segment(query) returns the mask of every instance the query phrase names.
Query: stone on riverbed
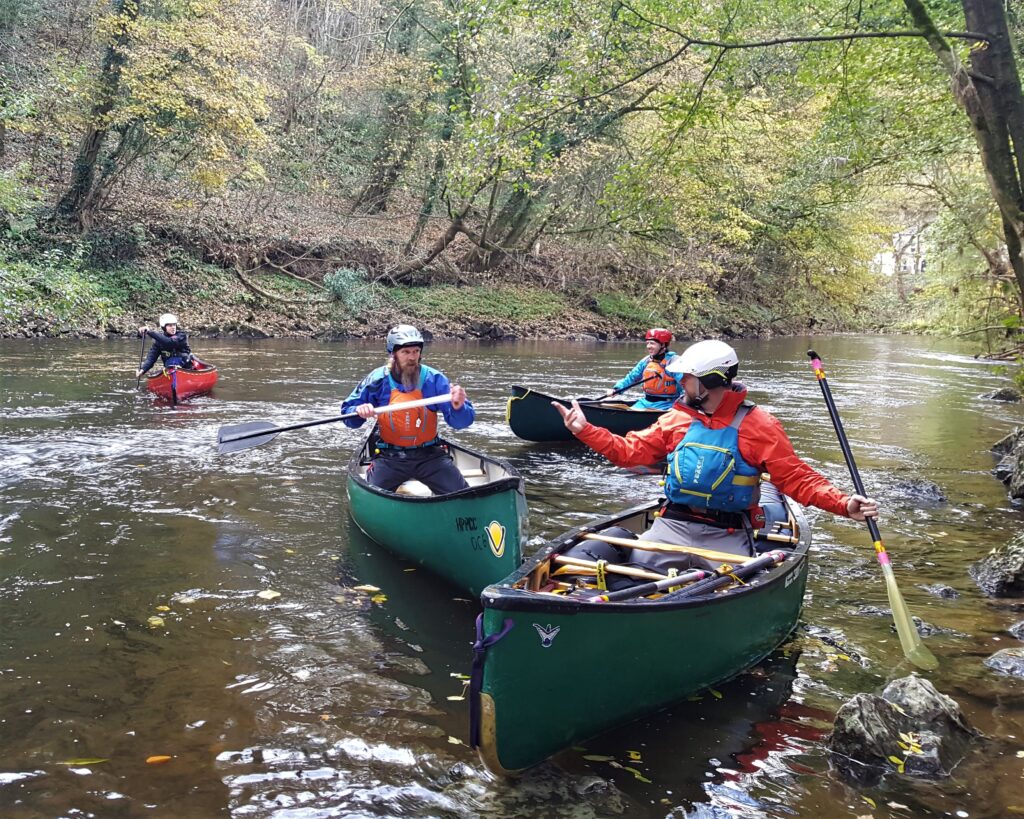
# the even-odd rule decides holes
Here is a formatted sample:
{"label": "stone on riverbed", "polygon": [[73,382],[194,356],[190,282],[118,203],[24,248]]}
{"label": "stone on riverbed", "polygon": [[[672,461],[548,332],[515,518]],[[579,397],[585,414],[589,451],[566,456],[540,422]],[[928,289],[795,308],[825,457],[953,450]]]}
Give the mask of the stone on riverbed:
{"label": "stone on riverbed", "polygon": [[1024,619],[1012,626],[1008,629],[1009,633],[1018,640],[1024,641]]}
{"label": "stone on riverbed", "polygon": [[842,706],[836,716],[829,744],[834,764],[843,776],[859,783],[872,783],[891,772],[931,778],[948,776],[962,758],[969,742],[979,734],[965,720],[956,701],[938,692],[930,682],[915,675],[892,681],[880,695],[859,694]]}
{"label": "stone on riverbed", "polygon": [[1024,679],[1024,648],[1017,648],[1002,649],[983,661],[986,666],[1004,674],[1019,678]]}
{"label": "stone on riverbed", "polygon": [[1024,534],[1017,536],[1007,544],[992,550],[990,554],[970,566],[969,573],[985,594],[991,597],[1024,597]]}
{"label": "stone on riverbed", "polygon": [[1018,402],[1022,400],[1022,395],[1015,387],[1006,386],[989,393],[983,395],[982,398],[1007,402]]}
{"label": "stone on riverbed", "polygon": [[1003,457],[993,470],[994,475],[1009,487],[1009,493],[1011,497],[1018,499],[1024,498],[1024,428],[1018,427],[993,445],[992,452]]}
{"label": "stone on riverbed", "polygon": [[946,599],[954,599],[959,597],[959,592],[950,586],[943,584],[938,583],[934,584],[919,584],[918,587],[933,595]]}

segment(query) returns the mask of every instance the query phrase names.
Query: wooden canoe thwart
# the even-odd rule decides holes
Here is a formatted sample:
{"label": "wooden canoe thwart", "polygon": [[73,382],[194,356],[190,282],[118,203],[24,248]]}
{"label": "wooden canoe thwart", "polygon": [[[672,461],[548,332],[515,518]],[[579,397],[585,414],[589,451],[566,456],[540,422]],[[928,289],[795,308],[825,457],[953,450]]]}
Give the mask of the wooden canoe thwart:
{"label": "wooden canoe thwart", "polygon": [[[569,441],[574,439],[551,402],[556,401],[568,407],[572,404],[570,399],[554,397],[532,389],[514,385],[507,403],[506,416],[513,433],[518,437],[528,441],[541,442]],[[665,410],[634,410],[630,408],[636,401],[624,400],[581,403],[584,415],[591,424],[606,428],[618,435],[646,428],[655,422]]]}
{"label": "wooden canoe thwart", "polygon": [[147,389],[161,397],[175,403],[193,396],[211,392],[218,379],[217,367],[195,359],[194,369],[185,369],[178,367],[171,367],[147,375],[146,383]]}
{"label": "wooden canoe thwart", "polygon": [[443,495],[435,495],[420,481],[408,481],[393,493],[371,485],[366,479],[373,437],[372,433],[350,461],[347,482],[350,512],[354,522],[369,537],[396,555],[424,567],[475,597],[487,586],[514,571],[521,563],[527,528],[527,512],[523,479],[505,462],[450,442],[443,442],[470,486],[466,489]]}
{"label": "wooden canoe thwart", "polygon": [[[799,506],[775,494],[774,524],[758,533],[757,554],[732,555],[694,545],[690,556],[685,547],[631,540],[651,526],[660,503],[642,505],[572,531],[545,546],[506,579],[485,589],[481,597],[484,610],[478,622],[471,690],[471,739],[485,765],[496,774],[510,774],[534,765],[565,748],[653,712],[739,674],[762,660],[783,642],[797,624],[802,607],[811,534]],[[614,551],[609,560],[580,558],[581,552],[593,553],[595,540],[599,547]],[[629,565],[638,552],[659,554],[657,564]],[[631,551],[614,544],[633,541]]]}

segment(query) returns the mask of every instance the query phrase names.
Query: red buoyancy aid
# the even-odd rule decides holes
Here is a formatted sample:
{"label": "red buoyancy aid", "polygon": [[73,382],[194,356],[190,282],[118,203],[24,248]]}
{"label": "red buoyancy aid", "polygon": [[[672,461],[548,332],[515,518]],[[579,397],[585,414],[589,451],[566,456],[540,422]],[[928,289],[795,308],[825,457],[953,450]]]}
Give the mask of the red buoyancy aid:
{"label": "red buoyancy aid", "polygon": [[[378,417],[378,430],[380,440],[390,446],[408,448],[421,447],[435,442],[437,435],[437,413],[433,407],[420,407],[406,410],[397,409]],[[389,374],[392,388],[388,406],[423,399],[422,384],[422,375],[420,387],[408,392],[401,392]]]}
{"label": "red buoyancy aid", "polygon": [[[664,363],[650,358],[642,374],[644,392],[651,397],[676,397],[680,394],[679,384],[675,377],[666,371]],[[646,381],[647,377],[652,380]]]}

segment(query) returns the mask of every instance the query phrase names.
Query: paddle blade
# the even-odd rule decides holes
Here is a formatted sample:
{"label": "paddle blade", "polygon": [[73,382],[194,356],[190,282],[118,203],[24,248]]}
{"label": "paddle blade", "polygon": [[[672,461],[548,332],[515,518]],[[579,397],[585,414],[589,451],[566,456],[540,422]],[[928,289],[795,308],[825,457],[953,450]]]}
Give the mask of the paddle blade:
{"label": "paddle blade", "polygon": [[897,586],[892,567],[887,563],[883,563],[882,567],[889,601],[900,642],[905,655],[914,665],[926,670],[935,670],[939,664],[937,659],[923,643],[917,631],[905,602]]}
{"label": "paddle blade", "polygon": [[[278,428],[269,422],[257,421],[234,425],[222,426],[218,432],[218,454],[224,454],[234,452],[262,445],[271,441],[279,434]],[[260,435],[256,433],[267,431],[266,434]]]}

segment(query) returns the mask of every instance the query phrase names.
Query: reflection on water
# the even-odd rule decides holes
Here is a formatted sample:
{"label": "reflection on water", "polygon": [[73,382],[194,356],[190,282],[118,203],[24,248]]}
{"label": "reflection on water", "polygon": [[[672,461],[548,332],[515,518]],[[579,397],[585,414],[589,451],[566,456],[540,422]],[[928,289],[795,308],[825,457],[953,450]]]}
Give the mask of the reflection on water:
{"label": "reflection on water", "polygon": [[[335,424],[285,434],[265,447],[218,457],[214,443],[219,426],[260,419],[283,425],[336,414],[340,400],[383,356],[377,344],[205,341],[200,352],[223,372],[215,394],[172,408],[137,390],[133,375],[138,349],[128,342],[3,342],[0,464],[0,809],[12,816],[559,816],[777,816],[845,817],[873,813],[868,802],[906,804],[913,815],[956,813],[996,816],[1016,803],[1017,749],[1024,725],[1020,686],[987,670],[980,661],[1012,639],[1004,632],[1021,614],[983,600],[965,572],[968,564],[1020,529],[1020,513],[991,475],[989,445],[1021,420],[1021,408],[978,398],[1004,382],[993,367],[972,359],[969,348],[927,339],[842,337],[816,340],[866,484],[886,504],[882,527],[903,592],[914,613],[943,631],[928,641],[943,665],[931,677],[994,742],[958,769],[956,781],[927,786],[896,777],[860,795],[831,776],[821,739],[839,702],[908,672],[888,618],[870,613],[888,605],[867,535],[860,525],[819,515],[803,629],[772,660],[701,698],[593,740],[513,782],[495,781],[467,750],[464,687],[476,603],[375,548],[348,521],[342,469],[359,435]],[[656,478],[617,469],[579,445],[534,445],[514,439],[504,422],[504,403],[511,383],[530,384],[558,394],[591,394],[619,379],[642,354],[642,346],[539,342],[501,346],[442,342],[427,347],[427,360],[467,386],[480,420],[458,440],[511,461],[526,477],[533,545],[590,517],[644,501],[657,492]],[[801,338],[737,343],[751,397],[780,417],[802,455],[842,486],[849,483]],[[951,585],[961,596],[940,599],[923,586]],[[686,635],[666,635],[666,651],[685,650]],[[381,588],[380,597],[354,589],[365,583]],[[172,756],[166,765],[146,765],[152,755]]]}

